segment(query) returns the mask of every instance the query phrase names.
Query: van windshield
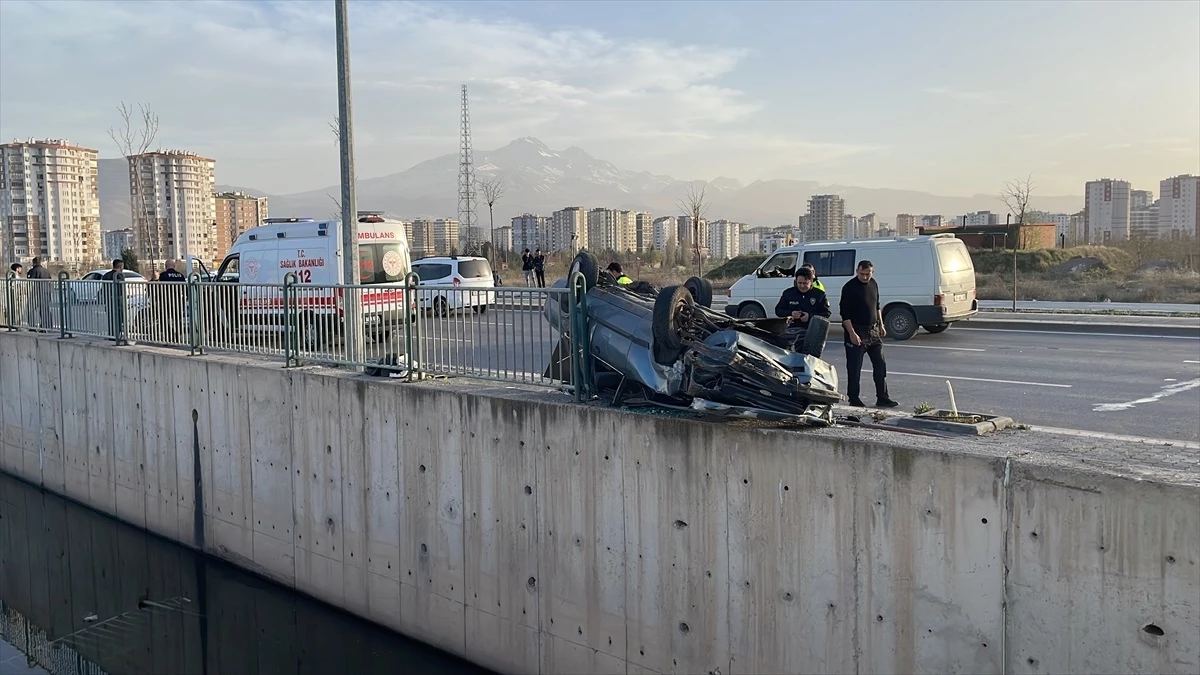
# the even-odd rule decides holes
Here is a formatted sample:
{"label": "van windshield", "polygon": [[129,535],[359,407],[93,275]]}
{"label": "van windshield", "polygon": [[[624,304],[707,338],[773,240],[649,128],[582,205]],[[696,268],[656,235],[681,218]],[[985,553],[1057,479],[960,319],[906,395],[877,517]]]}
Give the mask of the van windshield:
{"label": "van windshield", "polygon": [[402,282],[410,270],[410,264],[406,248],[398,243],[359,244],[359,283],[364,285]]}
{"label": "van windshield", "polygon": [[459,273],[462,277],[467,279],[480,278],[491,278],[492,275],[490,266],[487,260],[464,260],[459,262]]}

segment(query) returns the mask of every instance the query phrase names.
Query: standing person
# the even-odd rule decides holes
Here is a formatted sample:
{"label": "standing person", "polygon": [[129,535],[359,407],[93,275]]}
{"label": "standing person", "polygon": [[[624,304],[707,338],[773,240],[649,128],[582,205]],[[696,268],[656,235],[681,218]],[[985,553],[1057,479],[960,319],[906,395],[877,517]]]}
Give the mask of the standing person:
{"label": "standing person", "polygon": [[101,277],[102,281],[108,282],[100,292],[100,297],[105,306],[108,317],[109,332],[112,339],[120,341],[125,312],[124,265],[123,259],[113,259],[112,268]]}
{"label": "standing person", "polygon": [[533,257],[527,247],[522,254],[522,269],[524,273],[526,285],[528,287],[532,286],[534,282],[534,272]]}
{"label": "standing person", "polygon": [[783,292],[775,310],[776,317],[789,317],[788,334],[793,335],[793,351],[799,351],[795,343],[800,341],[806,332],[813,315],[829,318],[831,314],[830,304],[824,291],[816,288],[814,284],[814,276],[811,270],[803,266],[795,271],[794,285]]}
{"label": "standing person", "polygon": [[843,287],[840,300],[840,312],[843,322],[848,377],[847,392],[850,406],[866,407],[860,397],[860,379],[864,354],[870,358],[878,408],[893,408],[900,405],[889,397],[886,382],[886,363],[883,355],[882,340],[887,335],[882,318],[878,285],[873,278],[873,264],[868,260],[863,260],[858,263],[855,277],[847,282]]}
{"label": "standing person", "polygon": [[51,296],[50,273],[44,268],[40,257],[34,257],[26,279],[38,281],[28,285],[27,302],[27,315],[29,326],[34,331],[47,329],[52,327]]}
{"label": "standing person", "polygon": [[166,260],[164,271],[158,275],[158,281],[167,283],[158,285],[158,300],[161,304],[160,317],[163,322],[167,339],[176,339],[180,328],[182,311],[184,305],[186,288],[177,287],[173,284],[186,283],[187,279],[185,275],[176,270],[176,260]]}
{"label": "standing person", "polygon": [[[12,315],[5,315],[5,325],[16,328],[20,323],[20,318],[24,313],[24,285],[17,283],[7,283],[6,292],[11,293],[10,298],[6,298],[5,303],[11,301],[11,305],[6,304],[6,309]],[[16,280],[23,279],[24,269],[20,262],[10,264],[8,278]]]}
{"label": "standing person", "polygon": [[537,285],[540,289],[545,287],[545,263],[546,261],[544,253],[538,247],[532,260],[533,266],[537,281]]}

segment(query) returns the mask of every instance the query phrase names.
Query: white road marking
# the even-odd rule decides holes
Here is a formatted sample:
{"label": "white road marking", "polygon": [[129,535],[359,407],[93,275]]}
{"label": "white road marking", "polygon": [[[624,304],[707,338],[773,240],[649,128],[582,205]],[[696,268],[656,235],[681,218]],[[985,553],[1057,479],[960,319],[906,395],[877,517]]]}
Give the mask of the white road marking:
{"label": "white road marking", "polygon": [[1194,364],[1200,364],[1200,360],[1184,360],[1183,363]]}
{"label": "white road marking", "polygon": [[965,328],[964,328],[955,328],[956,331],[977,331],[1011,333],[1033,333],[1045,335],[1076,335],[1085,336],[1108,337],[1151,338],[1162,339],[1195,340],[1200,340],[1200,336],[1175,336],[1140,334],[1106,333],[1098,333],[1082,331],[1047,331],[1024,329]]}
{"label": "white road marking", "polygon": [[888,345],[890,346],[912,348],[936,349],[941,350],[966,351],[973,352],[985,352],[987,349],[979,348],[947,347],[943,346],[921,345],[900,344]]}
{"label": "white road marking", "polygon": [[[961,380],[970,381],[1036,386],[1056,388],[1072,388],[1073,385],[1065,384],[1045,383],[984,378],[947,375],[927,374],[923,374],[893,371],[889,370],[888,375],[897,375],[941,379]],[[873,371],[864,368],[863,373],[869,373]]]}
{"label": "white road marking", "polygon": [[1094,412],[1114,412],[1126,410],[1142,404],[1152,403],[1167,397],[1200,387],[1200,378],[1166,386],[1158,392],[1150,396],[1130,401],[1119,403],[1096,404],[1093,409]]}

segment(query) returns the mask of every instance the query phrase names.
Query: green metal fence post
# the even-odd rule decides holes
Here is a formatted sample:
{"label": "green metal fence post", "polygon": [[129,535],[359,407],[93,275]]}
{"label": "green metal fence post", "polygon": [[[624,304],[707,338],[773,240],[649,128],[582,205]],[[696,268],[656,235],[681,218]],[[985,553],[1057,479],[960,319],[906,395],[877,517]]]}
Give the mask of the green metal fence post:
{"label": "green metal fence post", "polygon": [[578,367],[578,377],[575,381],[576,400],[583,401],[590,399],[592,391],[592,373],[587,314],[587,288],[585,279],[582,273],[576,272],[570,280],[571,298],[571,308],[573,312],[573,319],[571,327],[572,366],[573,374]]}
{"label": "green metal fence post", "polygon": [[419,277],[416,273],[410,272],[405,276],[405,290],[403,298],[405,318],[405,357],[407,364],[407,381],[411,382],[417,379],[416,374],[419,339],[414,334],[417,327],[417,317],[414,309],[419,304],[417,298],[417,290],[419,286]]}
{"label": "green metal fence post", "polygon": [[64,339],[72,337],[69,331],[69,318],[67,291],[66,282],[70,277],[64,270],[58,274],[58,282],[57,286],[59,307],[60,331],[60,339]]}
{"label": "green metal fence post", "polygon": [[5,279],[6,325],[9,332],[16,331],[19,323],[18,317],[16,317],[15,286],[16,274],[10,271],[7,275]]}
{"label": "green metal fence post", "polygon": [[285,275],[283,289],[285,352],[285,367],[291,367],[300,365],[299,350],[299,328],[295,303],[296,298],[295,286],[299,280],[294,272],[290,272]]}

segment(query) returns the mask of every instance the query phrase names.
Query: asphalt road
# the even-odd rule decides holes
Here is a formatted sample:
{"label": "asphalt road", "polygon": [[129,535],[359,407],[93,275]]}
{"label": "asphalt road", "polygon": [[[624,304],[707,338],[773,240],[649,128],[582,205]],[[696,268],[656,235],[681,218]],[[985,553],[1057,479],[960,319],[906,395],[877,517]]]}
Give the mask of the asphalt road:
{"label": "asphalt road", "polygon": [[[960,411],[1009,415],[1020,423],[1176,440],[1200,441],[1200,339],[970,328],[966,323],[936,336],[922,332],[908,341],[885,343],[891,394],[907,412],[922,402],[949,408],[946,380],[951,381]],[[427,321],[426,363],[451,362],[514,372],[542,373],[556,339],[538,313],[515,310],[491,310],[483,317],[469,314]],[[840,328],[833,328],[824,358],[837,367],[845,389],[845,357]],[[869,367],[863,373],[863,399],[869,404],[875,400]]]}

